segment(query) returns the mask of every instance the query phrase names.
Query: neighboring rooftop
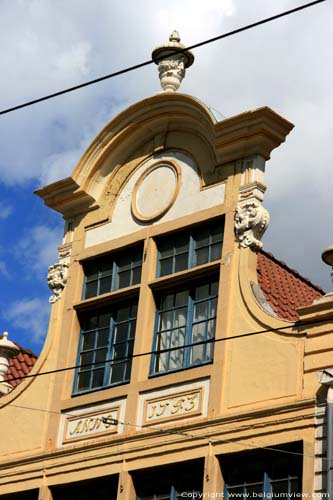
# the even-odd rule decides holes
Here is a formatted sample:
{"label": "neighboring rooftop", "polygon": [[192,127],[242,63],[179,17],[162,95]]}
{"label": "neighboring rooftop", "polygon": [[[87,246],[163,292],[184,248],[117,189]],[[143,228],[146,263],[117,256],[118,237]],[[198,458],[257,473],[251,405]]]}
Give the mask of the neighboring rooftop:
{"label": "neighboring rooftop", "polygon": [[323,296],[325,293],[320,287],[313,284],[308,279],[303,277],[295,270],[288,267],[284,262],[277,259],[270,253],[261,250],[258,255],[257,271],[258,283],[265,296],[268,303],[273,310],[280,318],[296,322],[299,318],[296,308],[309,305],[315,300]]}
{"label": "neighboring rooftop", "polygon": [[24,378],[30,372],[39,357],[33,353],[30,349],[25,349],[19,346],[20,352],[15,356],[11,358],[8,372],[5,376],[5,381],[11,384],[15,388]]}

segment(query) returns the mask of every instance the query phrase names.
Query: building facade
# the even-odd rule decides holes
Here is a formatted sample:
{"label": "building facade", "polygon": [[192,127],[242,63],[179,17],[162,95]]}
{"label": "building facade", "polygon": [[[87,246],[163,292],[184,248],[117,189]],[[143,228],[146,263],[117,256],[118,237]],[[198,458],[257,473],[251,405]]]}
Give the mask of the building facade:
{"label": "building facade", "polygon": [[[42,188],[37,192],[49,207],[63,214],[66,234],[59,248],[59,262],[49,267],[52,309],[46,343],[29,376],[1,399],[1,442],[0,498],[53,499],[164,499],[235,496],[242,493],[254,498],[283,493],[292,496],[324,491],[325,452],[319,432],[326,399],[316,373],[330,365],[332,340],[332,298],[263,251],[260,239],[270,219],[263,206],[265,163],[291,130],[293,125],[266,106],[219,121],[212,110],[196,98],[167,90],[141,101],[119,114],[101,131],[80,160],[71,177]],[[169,43],[174,47],[180,43],[175,36]]]}

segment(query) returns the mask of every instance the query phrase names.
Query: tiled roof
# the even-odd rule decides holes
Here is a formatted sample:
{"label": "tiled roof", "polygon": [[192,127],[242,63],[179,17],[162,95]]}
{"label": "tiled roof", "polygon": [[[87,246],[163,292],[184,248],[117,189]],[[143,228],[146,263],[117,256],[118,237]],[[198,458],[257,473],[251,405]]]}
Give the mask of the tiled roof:
{"label": "tiled roof", "polygon": [[[5,381],[9,382],[14,388],[22,381],[25,375],[29,374],[29,373],[37,360],[38,356],[34,354],[31,350],[21,348],[20,346],[20,352],[15,356],[11,358],[10,363],[9,370],[5,377]],[[21,380],[18,378],[23,377]]]}
{"label": "tiled roof", "polygon": [[270,253],[261,250],[258,255],[257,271],[258,283],[265,296],[267,301],[275,313],[280,317],[287,320],[294,321],[299,319],[296,309],[299,307],[309,305],[316,299],[322,297],[325,293],[320,287],[313,284],[307,279],[303,277],[296,271],[290,268],[283,262],[278,260]]}

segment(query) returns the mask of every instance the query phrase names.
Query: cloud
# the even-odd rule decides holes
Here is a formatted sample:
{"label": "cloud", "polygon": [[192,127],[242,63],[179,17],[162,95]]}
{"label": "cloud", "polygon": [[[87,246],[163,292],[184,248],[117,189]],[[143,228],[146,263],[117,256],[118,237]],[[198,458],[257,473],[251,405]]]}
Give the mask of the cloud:
{"label": "cloud", "polygon": [[18,241],[16,249],[16,258],[24,262],[24,270],[30,277],[32,273],[39,278],[44,279],[47,272],[48,266],[58,261],[57,248],[61,241],[61,227],[56,227],[52,229],[44,225],[40,225],[32,228]]}
{"label": "cloud", "polygon": [[5,205],[2,203],[0,203],[0,219],[6,219],[11,215],[13,211],[13,207],[9,205]]}
{"label": "cloud", "polygon": [[41,342],[45,337],[47,332],[50,308],[44,300],[37,298],[31,299],[24,299],[16,301],[9,306],[4,314],[6,320],[10,322],[11,326],[11,335],[13,339],[15,337],[13,329],[17,328],[21,329],[26,334],[28,340],[25,342]]}
{"label": "cloud", "polygon": [[10,273],[9,272],[5,261],[0,261],[0,275],[1,275],[7,279],[11,278],[10,277]]}

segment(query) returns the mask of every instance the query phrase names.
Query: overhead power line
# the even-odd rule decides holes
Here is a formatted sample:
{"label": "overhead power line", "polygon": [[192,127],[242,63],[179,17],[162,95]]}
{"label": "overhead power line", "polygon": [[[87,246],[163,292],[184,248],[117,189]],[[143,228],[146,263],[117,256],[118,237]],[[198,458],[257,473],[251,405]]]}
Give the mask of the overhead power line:
{"label": "overhead power line", "polygon": [[[141,68],[149,65],[162,58],[156,58],[155,61],[151,59],[94,79],[56,92],[0,111],[0,115],[6,114],[38,103],[44,101],[63,95],[100,82]],[[254,28],[286,16],[290,15],[326,1],[327,0],[316,0],[311,2],[264,19],[255,22],[220,35],[197,43],[187,47],[181,51],[177,49],[177,53],[195,49],[200,47]]]}
{"label": "overhead power line", "polygon": [[[161,434],[172,435],[178,435],[178,436],[196,440],[201,439],[206,439],[213,444],[223,444],[227,443],[234,444],[250,449],[261,449],[284,454],[312,458],[317,458],[316,455],[306,454],[299,452],[295,452],[282,449],[271,446],[260,446],[260,441],[257,441],[257,444],[253,444],[235,439],[228,439],[224,438],[218,439],[212,439],[212,434],[192,434],[172,428],[167,429],[163,427],[159,426],[144,425],[127,422],[116,419],[103,417],[91,417],[92,420],[101,419],[105,424],[112,425],[121,425],[135,428],[141,430],[152,430]],[[7,405],[0,406],[0,410],[6,407],[6,406],[20,409],[52,414],[74,418],[84,418],[84,416],[72,413],[53,410],[49,410],[10,403]],[[131,452],[141,448],[141,446],[137,448],[131,448]],[[325,457],[320,457],[323,461],[330,460]],[[166,445],[166,442],[161,443]]]}
{"label": "overhead power line", "polygon": [[220,338],[215,338],[190,344],[152,351],[148,351],[140,353],[135,353],[130,356],[119,358],[116,360],[111,359],[90,363],[71,366],[43,372],[16,377],[11,377],[6,380],[8,382],[48,375],[79,369],[87,368],[91,366],[95,366],[109,364],[113,366],[120,364],[131,359],[145,356],[149,356],[153,354],[158,355],[183,349],[209,344],[215,344],[221,342],[240,339],[260,334],[278,332],[293,328],[300,326],[305,326],[313,324],[323,323],[328,320],[317,319],[303,322],[299,321],[283,327],[265,329],[252,332],[242,333],[232,336]]}

